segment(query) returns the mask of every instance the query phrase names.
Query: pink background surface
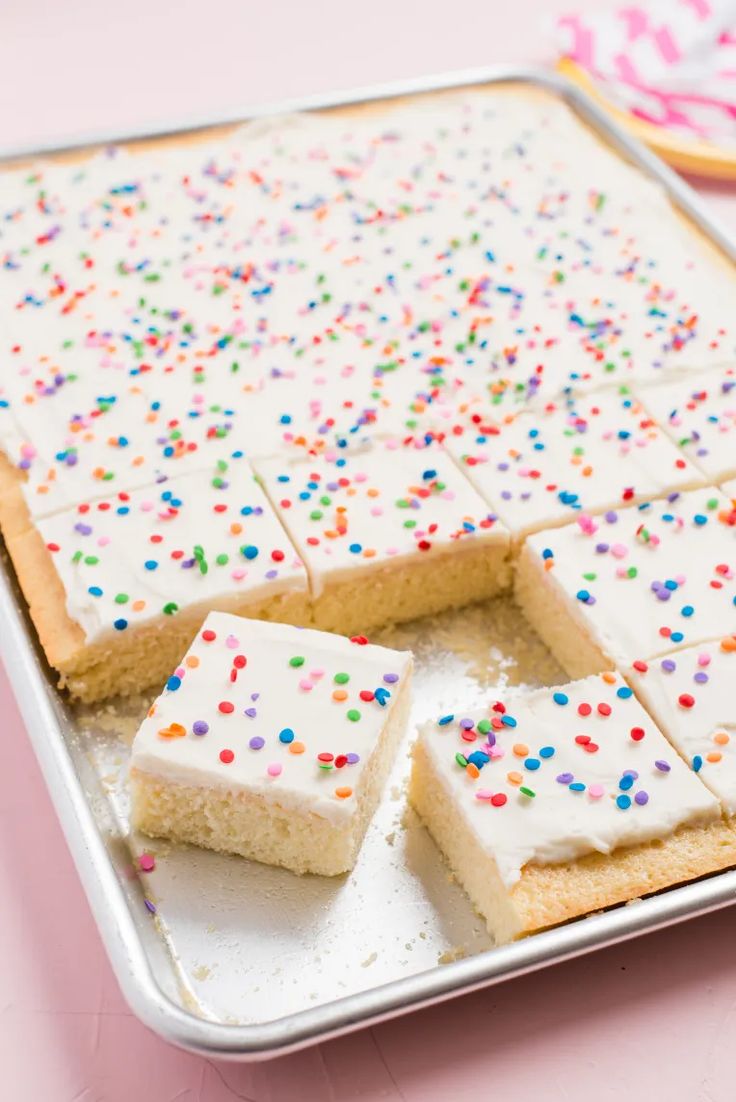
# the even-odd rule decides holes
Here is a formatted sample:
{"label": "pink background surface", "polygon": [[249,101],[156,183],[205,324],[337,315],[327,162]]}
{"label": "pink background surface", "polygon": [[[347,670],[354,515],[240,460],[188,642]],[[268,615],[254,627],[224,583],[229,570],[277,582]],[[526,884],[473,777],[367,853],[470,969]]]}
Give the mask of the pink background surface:
{"label": "pink background surface", "polygon": [[[226,1102],[235,1098],[263,1102],[337,1102],[402,1099],[406,1102],[456,1102],[493,1096],[514,1101],[574,1102],[587,1098],[665,1099],[669,1102],[722,1102],[734,1098],[736,1069],[736,912],[730,910],[266,1064],[246,1066],[220,1063],[176,1051],[147,1031],[129,1012],[109,967],[5,678],[0,672],[3,760],[0,772],[0,1095],[16,1102]],[[164,118],[197,114],[336,88],[501,61],[544,62],[552,58],[543,20],[574,5],[574,0],[454,1],[376,0],[364,5],[322,0],[286,3],[171,0],[113,5],[98,0],[0,0],[0,142],[28,142],[95,128],[134,128]],[[723,185],[701,185],[722,216],[736,227],[736,192]]]}

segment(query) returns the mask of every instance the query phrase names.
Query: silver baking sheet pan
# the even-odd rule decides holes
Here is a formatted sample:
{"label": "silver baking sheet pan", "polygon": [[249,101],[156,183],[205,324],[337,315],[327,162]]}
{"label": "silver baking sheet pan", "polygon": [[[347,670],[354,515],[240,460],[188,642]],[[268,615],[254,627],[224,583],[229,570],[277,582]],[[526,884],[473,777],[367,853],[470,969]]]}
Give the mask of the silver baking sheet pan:
{"label": "silver baking sheet pan", "polygon": [[[71,706],[57,689],[39,648],[7,556],[0,563],[0,649],[52,798],[121,987],[135,1014],[166,1039],[190,1050],[236,1059],[264,1058],[578,955],[736,902],[736,871],[727,872],[497,948],[404,798],[408,744],[403,747],[354,872],[339,878],[296,877],[288,871],[130,835],[125,781],[130,740],[147,705],[143,700],[86,709]],[[414,649],[417,662],[414,723],[461,706],[467,710],[510,685],[554,684],[565,677],[507,599],[374,634],[373,641]],[[535,86],[559,96],[609,144],[663,185],[676,205],[733,261],[736,247],[685,183],[613,123],[583,94],[552,74],[497,68],[426,79],[252,111],[239,111],[227,119],[193,120],[135,135],[95,134],[63,144],[63,148],[161,136],[288,111],[324,108],[510,81]],[[5,159],[51,152],[50,148],[0,150]],[[155,871],[140,874],[137,859],[143,852],[155,855]]]}

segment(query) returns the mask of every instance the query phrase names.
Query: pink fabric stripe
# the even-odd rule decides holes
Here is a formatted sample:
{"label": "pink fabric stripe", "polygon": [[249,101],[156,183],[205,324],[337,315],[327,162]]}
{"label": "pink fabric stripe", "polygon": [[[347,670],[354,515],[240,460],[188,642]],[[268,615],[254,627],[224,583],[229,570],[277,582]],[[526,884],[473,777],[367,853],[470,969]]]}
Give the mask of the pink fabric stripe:
{"label": "pink fabric stripe", "polygon": [[699,19],[705,20],[712,15],[712,10],[707,0],[683,0],[683,2],[686,6],[690,7]]}
{"label": "pink fabric stripe", "polygon": [[675,64],[682,56],[676,43],[670,32],[669,28],[663,26],[653,31],[653,37],[657,45],[664,60],[671,65]]}
{"label": "pink fabric stripe", "polygon": [[594,59],[593,36],[590,30],[585,27],[581,19],[576,15],[568,15],[559,20],[559,25],[567,28],[573,33],[573,44],[567,55],[587,69],[594,68]]}
{"label": "pink fabric stripe", "polygon": [[622,8],[618,13],[619,17],[627,24],[625,33],[629,42],[634,42],[646,32],[648,28],[648,17],[647,12],[643,9],[638,7]]}
{"label": "pink fabric stripe", "polygon": [[640,81],[640,77],[630,57],[623,54],[618,54],[614,57],[613,61],[619,76],[626,83],[632,85],[638,85]]}

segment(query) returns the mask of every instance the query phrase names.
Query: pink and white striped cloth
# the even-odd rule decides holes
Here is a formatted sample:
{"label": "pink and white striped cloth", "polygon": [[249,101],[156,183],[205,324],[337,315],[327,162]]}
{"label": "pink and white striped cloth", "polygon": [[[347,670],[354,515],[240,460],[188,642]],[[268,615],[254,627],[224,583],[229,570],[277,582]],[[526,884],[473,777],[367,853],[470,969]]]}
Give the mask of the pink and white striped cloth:
{"label": "pink and white striped cloth", "polygon": [[621,6],[608,12],[571,14],[561,18],[557,25],[557,38],[561,54],[572,59],[594,77],[604,94],[642,120],[680,133],[688,138],[736,147],[736,0],[653,0]]}

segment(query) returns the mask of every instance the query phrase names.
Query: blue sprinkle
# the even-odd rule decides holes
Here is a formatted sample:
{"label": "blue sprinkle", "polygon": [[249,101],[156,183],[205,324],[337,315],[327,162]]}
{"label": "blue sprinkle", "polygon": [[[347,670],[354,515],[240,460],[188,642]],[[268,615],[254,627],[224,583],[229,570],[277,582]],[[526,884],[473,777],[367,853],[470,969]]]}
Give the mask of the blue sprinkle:
{"label": "blue sprinkle", "polygon": [[534,758],[527,758],[524,763],[525,768],[531,771],[537,771],[540,767],[541,763],[538,759]]}
{"label": "blue sprinkle", "polygon": [[694,607],[690,605],[685,605],[681,610],[681,615],[687,618],[691,617],[694,613]]}
{"label": "blue sprinkle", "polygon": [[517,725],[517,720],[512,716],[507,714],[503,716],[501,720],[502,724],[508,727],[515,728]]}
{"label": "blue sprinkle", "polygon": [[696,773],[700,771],[703,765],[703,758],[699,755],[695,755],[692,762],[692,768]]}
{"label": "blue sprinkle", "polygon": [[634,778],[629,775],[624,775],[619,782],[619,787],[621,791],[626,791],[630,790],[634,783]]}
{"label": "blue sprinkle", "polygon": [[354,543],[349,545],[349,551],[352,553],[357,554],[362,551],[362,545],[358,543]]}
{"label": "blue sprinkle", "polygon": [[177,675],[173,675],[168,678],[166,685],[166,688],[171,691],[177,691],[181,685],[181,680]]}
{"label": "blue sprinkle", "polygon": [[623,810],[630,808],[631,804],[631,799],[628,795],[622,794],[616,797],[616,803],[619,808]]}
{"label": "blue sprinkle", "polygon": [[121,631],[126,629],[128,625],[127,620],[121,618],[115,620],[113,625],[116,630]]}
{"label": "blue sprinkle", "polygon": [[622,686],[617,689],[617,696],[621,699],[629,699],[632,695],[633,691],[630,687],[626,686]]}
{"label": "blue sprinkle", "polygon": [[545,560],[553,558],[554,554],[552,550],[547,548],[542,551],[542,558]]}
{"label": "blue sprinkle", "polygon": [[585,791],[586,785],[582,782],[572,782],[569,786],[569,790],[575,792],[581,792]]}
{"label": "blue sprinkle", "polygon": [[159,564],[156,560],[147,560],[144,564],[145,568],[150,571],[156,570]]}
{"label": "blue sprinkle", "polygon": [[553,695],[553,699],[556,704],[563,706],[569,704],[569,697],[565,693],[561,692],[555,692]]}
{"label": "blue sprinkle", "polygon": [[290,728],[285,728],[280,731],[278,738],[281,743],[288,744],[294,741],[295,736],[293,730]]}
{"label": "blue sprinkle", "polygon": [[684,641],[684,633],[677,631],[676,632],[672,632],[670,637],[672,641],[678,643]]}
{"label": "blue sprinkle", "polygon": [[555,748],[551,746],[544,746],[539,751],[539,757],[543,759],[548,759],[554,756],[555,752]]}
{"label": "blue sprinkle", "polygon": [[245,546],[241,549],[242,553],[246,559],[251,560],[255,559],[258,555],[258,548],[252,545],[247,545],[249,546]]}
{"label": "blue sprinkle", "polygon": [[450,714],[439,718],[437,722],[439,726],[444,726],[450,723],[454,720],[454,715]]}
{"label": "blue sprinkle", "polygon": [[98,586],[92,586],[88,588],[88,593],[94,597],[98,597],[102,596],[103,592],[102,588]]}

